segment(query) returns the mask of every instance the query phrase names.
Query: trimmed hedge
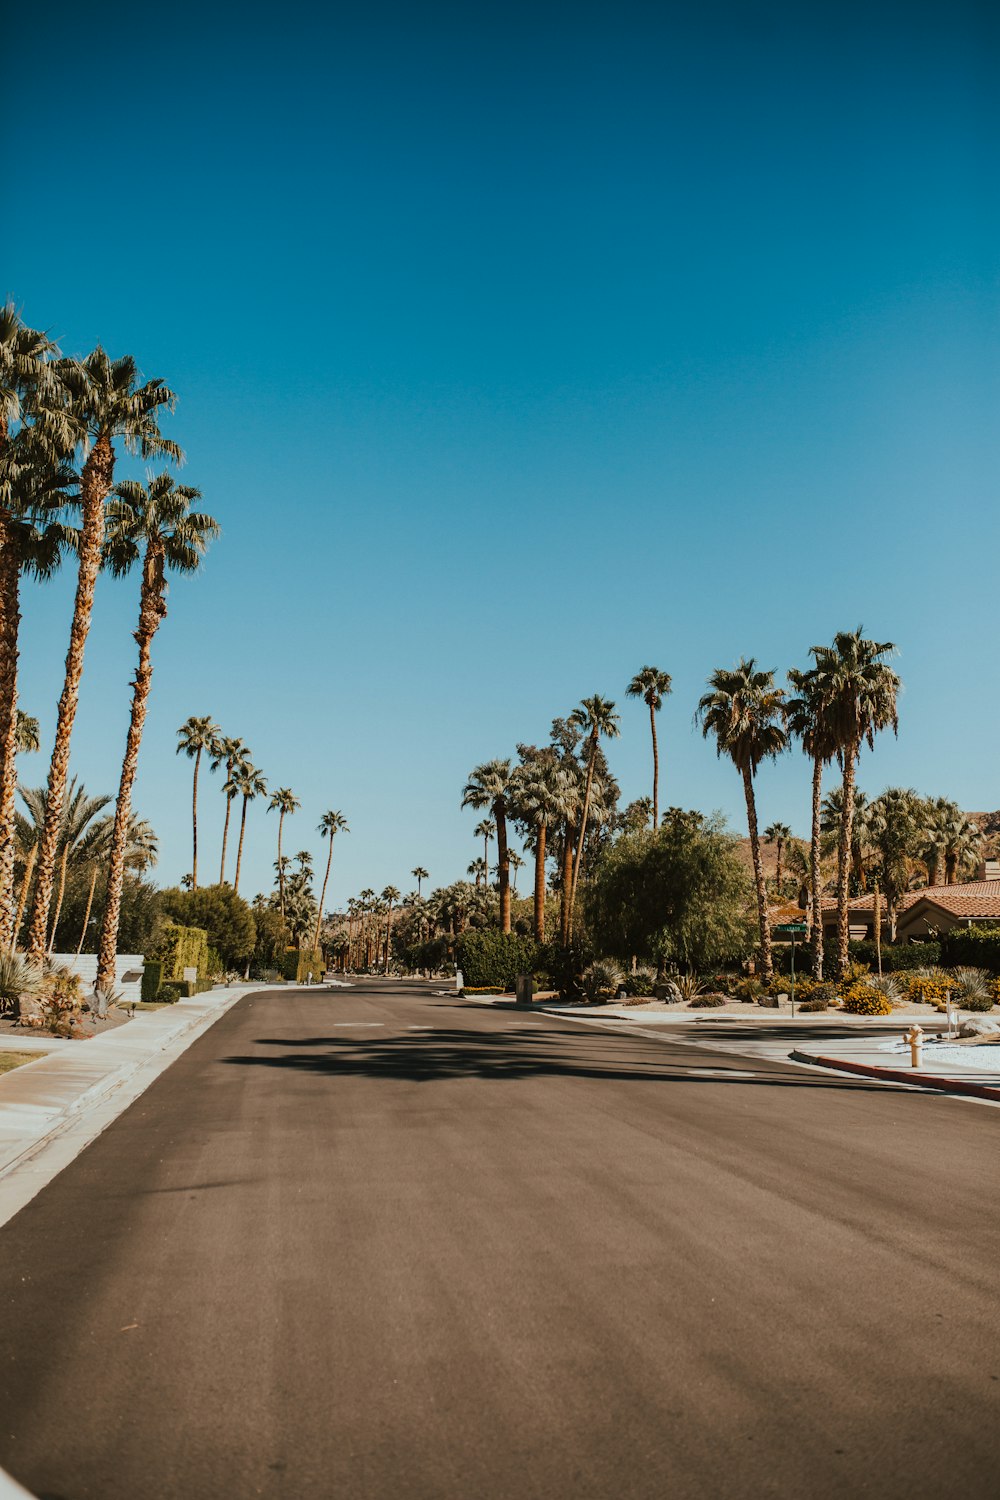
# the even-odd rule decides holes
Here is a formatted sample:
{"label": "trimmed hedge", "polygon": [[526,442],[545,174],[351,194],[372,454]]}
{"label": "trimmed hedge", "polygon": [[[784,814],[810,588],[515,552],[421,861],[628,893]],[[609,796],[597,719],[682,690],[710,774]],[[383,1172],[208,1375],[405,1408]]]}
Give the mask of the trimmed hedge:
{"label": "trimmed hedge", "polygon": [[156,943],[153,958],[161,963],[162,978],[171,983],[183,981],[183,972],[186,967],[195,967],[199,980],[206,975],[208,967],[208,955],[207,934],[204,928],[186,927],[174,922],[168,922],[163,925]]}
{"label": "trimmed hedge", "polygon": [[508,934],[490,930],[476,930],[463,934],[456,946],[456,963],[468,985],[473,988],[499,987],[502,991],[511,988],[518,973],[532,973],[538,959],[540,946],[531,938],[512,933]]}
{"label": "trimmed hedge", "polygon": [[162,961],[146,959],[144,966],[140,992],[142,1001],[155,1001],[164,982]]}
{"label": "trimmed hedge", "polygon": [[280,971],[290,983],[304,983],[311,970],[314,982],[321,981],[326,968],[321,949],[288,949],[280,956]]}
{"label": "trimmed hedge", "polygon": [[[927,967],[937,967],[942,961],[942,943],[933,941],[905,944],[883,944],[881,948],[882,969],[884,973],[905,971]],[[849,955],[874,971],[877,966],[877,953],[874,941],[864,940],[849,943]]]}
{"label": "trimmed hedge", "polygon": [[967,928],[955,928],[941,936],[940,946],[942,963],[948,967],[966,966],[986,969],[991,975],[1000,975],[1000,927],[972,926]]}

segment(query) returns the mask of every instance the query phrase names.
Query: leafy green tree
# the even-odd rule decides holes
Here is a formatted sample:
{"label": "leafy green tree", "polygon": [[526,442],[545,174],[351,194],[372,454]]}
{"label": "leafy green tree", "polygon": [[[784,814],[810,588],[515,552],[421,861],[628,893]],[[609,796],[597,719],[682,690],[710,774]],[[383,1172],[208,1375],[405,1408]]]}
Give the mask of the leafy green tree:
{"label": "leafy green tree", "polygon": [[735,670],[717,669],[709,680],[709,690],[700,700],[696,715],[705,736],[715,735],[718,756],[728,756],[740,773],[744,787],[758,908],[761,966],[765,978],[773,975],[773,967],[767,897],[760,849],[753,778],[763,760],[777,757],[787,746],[787,736],[783,722],[783,691],[775,686],[773,671],[758,670],[754,658],[740,660]]}
{"label": "leafy green tree", "polygon": [[59,360],[55,369],[66,397],[65,417],[85,458],[80,477],[81,526],[77,550],[78,570],[74,607],[48,783],[48,820],[41,836],[28,940],[29,955],[39,960],[44,953],[59,834],[59,818],[68,776],[70,748],[83,669],[85,647],[93,612],[95,588],[103,551],[106,501],[114,485],[115,442],[121,440],[129,452],[140,454],[144,459],[165,458],[178,461],[183,457],[177,444],[164,437],[158,426],[161,410],[173,408],[175,396],[160,379],[143,383],[131,356],[112,361],[101,347],[81,361]]}
{"label": "leafy green tree", "polygon": [[898,732],[897,698],[901,683],[886,661],[896,650],[891,642],[880,643],[863,637],[861,626],[854,632],[837,632],[831,646],[812,647],[822,695],[827,704],[842,769],[842,817],[838,849],[837,918],[837,973],[842,976],[849,962],[849,922],[848,907],[851,845],[855,802],[856,764],[863,742],[873,748],[876,734],[888,728]]}
{"label": "leafy green tree", "polygon": [[108,992],[114,984],[120,900],[132,811],[132,795],[153,673],[151,653],[153,639],[167,612],[167,573],[191,574],[197,571],[210,541],[220,533],[212,516],[190,509],[201,493],[191,486],[177,485],[166,473],[149,478],[147,486],[132,480],[121,482],[106,507],[105,564],[114,576],[123,577],[139,563],[142,569],[136,637],[138,652],[130,717],[108,857],[108,885],[102,921],[95,988]]}
{"label": "leafy green tree", "polygon": [[659,757],[656,724],[656,715],[662,707],[663,700],[672,690],[672,680],[670,674],[652,666],[645,666],[631,680],[626,690],[627,696],[642,698],[649,708],[653,759],[652,825],[654,829],[659,825]]}
{"label": "leafy green tree", "polygon": [[254,953],[257,936],[257,927],[254,912],[229,884],[219,884],[188,891],[175,887],[161,892],[161,910],[166,917],[183,925],[203,928],[207,934],[209,945],[217,950],[227,970],[241,970]]}
{"label": "leafy green tree", "polygon": [[752,888],[737,851],[738,840],[728,832],[722,819],[669,808],[656,832],[645,831],[623,835],[603,853],[590,880],[585,905],[591,932],[601,951],[628,962],[633,955],[656,964],[660,970],[669,961],[695,972],[742,957],[752,943],[752,923],[748,916]]}

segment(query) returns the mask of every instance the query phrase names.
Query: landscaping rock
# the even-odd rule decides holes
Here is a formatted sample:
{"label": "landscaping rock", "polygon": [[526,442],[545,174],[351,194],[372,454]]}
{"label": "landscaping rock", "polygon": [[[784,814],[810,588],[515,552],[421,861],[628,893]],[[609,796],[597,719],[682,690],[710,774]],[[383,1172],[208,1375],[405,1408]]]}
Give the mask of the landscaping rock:
{"label": "landscaping rock", "polygon": [[964,1019],[959,1025],[958,1034],[963,1037],[991,1036],[1000,1034],[1000,1020],[982,1016]]}
{"label": "landscaping rock", "polygon": [[18,1002],[18,1018],[21,1024],[37,1028],[43,1025],[45,1021],[45,1010],[42,1000],[33,995],[20,995]]}

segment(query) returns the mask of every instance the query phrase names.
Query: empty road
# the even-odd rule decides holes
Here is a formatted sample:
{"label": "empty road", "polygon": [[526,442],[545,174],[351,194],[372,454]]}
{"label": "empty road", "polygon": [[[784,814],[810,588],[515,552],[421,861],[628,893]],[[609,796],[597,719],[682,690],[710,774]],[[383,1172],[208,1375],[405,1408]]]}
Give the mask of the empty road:
{"label": "empty road", "polygon": [[0,1465],[46,1500],[278,1500],[684,1500],[688,1497],[995,1497],[1000,1487],[1000,1320],[997,1309],[997,1109],[562,1021],[433,996],[429,985],[363,981],[350,991],[267,991],[242,999],[0,1233]]}

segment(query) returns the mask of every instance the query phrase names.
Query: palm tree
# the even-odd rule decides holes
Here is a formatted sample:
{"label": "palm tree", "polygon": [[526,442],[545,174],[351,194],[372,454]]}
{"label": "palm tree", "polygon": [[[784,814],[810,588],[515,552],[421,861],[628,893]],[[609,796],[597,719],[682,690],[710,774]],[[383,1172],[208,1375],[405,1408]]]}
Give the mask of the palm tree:
{"label": "palm tree", "polygon": [[217,760],[219,728],[209,716],[190,716],[177,732],[179,742],[176,748],[176,754],[184,753],[194,761],[192,802],[193,859],[192,866],[192,889],[197,889],[198,841],[197,820],[198,792],[198,780],[201,757],[204,751]]}
{"label": "palm tree", "polygon": [[842,976],[848,964],[849,930],[848,900],[856,767],[863,741],[873,748],[875,735],[886,727],[898,732],[897,697],[901,682],[885,659],[896,651],[893,644],[864,639],[860,625],[857,631],[836,633],[832,646],[812,648],[822,693],[829,706],[830,721],[843,771],[842,782],[843,804],[838,853],[837,913],[837,973]]}
{"label": "palm tree", "polygon": [[418,865],[411,871],[411,875],[417,880],[417,894],[419,899],[421,893],[421,887],[423,879],[429,879],[429,872],[423,867]]}
{"label": "palm tree", "polygon": [[518,870],[524,867],[525,861],[522,856],[513,850],[509,850],[508,856],[510,868],[513,872],[511,884],[513,896],[517,895],[516,879]]}
{"label": "palm tree", "polygon": [[489,844],[496,832],[496,824],[492,818],[487,818],[480,821],[473,830],[473,836],[484,839],[484,851],[482,863],[483,883],[488,885],[489,859]]}
{"label": "palm tree", "polygon": [[279,810],[278,836],[277,840],[279,887],[279,909],[283,919],[284,916],[284,877],[281,854],[283,821],[286,814],[293,813],[300,808],[301,804],[290,788],[281,788],[272,793],[267,810]]}
{"label": "palm tree", "polygon": [[[114,984],[125,855],[132,816],[131,801],[152,678],[151,652],[153,639],[167,612],[168,573],[187,575],[197,572],[210,541],[219,535],[219,528],[212,516],[192,510],[192,503],[200,498],[200,491],[190,486],[176,485],[171,475],[147,476],[147,486],[130,479],[119,484],[107,506],[104,560],[114,577],[123,577],[139,563],[142,571],[138,621],[135,635],[138,651],[130,717],[109,852],[107,895],[102,919],[95,990],[108,991]],[[197,846],[195,842],[192,875],[196,881]],[[198,757],[205,745],[199,737]]]}
{"label": "palm tree", "polygon": [[484,882],[486,875],[487,869],[485,860],[481,857],[476,857],[467,867],[467,874],[472,877],[477,888]]}
{"label": "palm tree", "polygon": [[320,930],[332,860],[334,836],[339,832],[350,832],[346,819],[340,811],[330,810],[323,814],[317,830],[322,836],[328,839],[328,857],[322,887],[317,917],[316,933],[313,946],[319,948]]}
{"label": "palm tree", "polygon": [[[216,771],[224,764],[226,772],[224,787],[231,786],[234,771],[237,766],[250,759],[250,751],[241,738],[219,735],[216,741],[211,762],[211,770]],[[226,852],[232,803],[236,795],[235,791],[226,792],[226,805],[221,854],[219,884],[225,883]]]}
{"label": "palm tree", "polygon": [[[545,914],[547,838],[550,826],[559,818],[566,818],[576,808],[577,792],[560,762],[553,746],[538,750],[533,747],[520,746],[521,763],[514,772],[515,786],[514,798],[517,820],[528,828],[535,861],[533,926],[535,939],[540,943],[545,941]],[[567,846],[572,849],[572,840],[567,835]]]}
{"label": "palm tree", "polygon": [[658,796],[659,766],[656,715],[662,706],[663,698],[671,693],[672,683],[671,675],[652,666],[646,666],[631,679],[626,691],[626,696],[641,697],[649,708],[653,755],[652,825],[655,830],[658,825]]}
{"label": "palm tree", "polygon": [[242,855],[244,843],[247,809],[249,802],[267,793],[266,781],[258,768],[247,762],[235,768],[231,779],[237,794],[242,797],[242,805],[237,858],[233,888],[234,894],[238,894]]}
{"label": "palm tree", "polygon": [[[76,951],[77,955],[82,952],[90,922],[90,918],[99,871],[108,861],[115,821],[114,816],[108,815],[100,820],[86,836],[80,848],[80,863],[90,867],[90,882],[87,901]],[[158,853],[158,839],[149,821],[130,816],[123,861],[125,868],[141,872],[156,864]]]}
{"label": "palm tree", "polygon": [[100,347],[82,361],[59,360],[55,369],[67,395],[66,418],[86,456],[80,478],[81,528],[77,550],[78,575],[63,687],[58,706],[55,739],[49,774],[48,821],[42,833],[28,942],[29,955],[37,959],[43,958],[59,832],[58,818],[67,782],[72,732],[78,703],[85,648],[93,611],[95,586],[103,552],[105,515],[104,506],[114,484],[115,442],[120,438],[129,452],[141,454],[144,459],[168,458],[179,463],[183,456],[178,445],[162,436],[158,424],[161,408],[172,409],[175,395],[158,379],[143,384],[131,355],[112,361]]}
{"label": "palm tree", "polygon": [[399,903],[401,892],[395,887],[390,885],[385,888],[381,894],[381,901],[385,903],[387,924],[386,929],[384,974],[388,975],[390,962],[392,926],[392,915],[394,903]]}
{"label": "palm tree", "polygon": [[775,684],[773,671],[758,670],[754,658],[741,659],[734,670],[717,669],[708,680],[709,691],[701,697],[696,714],[704,737],[715,734],[717,754],[728,756],[739,771],[743,782],[757,898],[762,972],[768,979],[773,973],[773,968],[766,888],[760,850],[753,779],[762,760],[776,758],[787,746],[787,737],[782,718],[784,694]]}
{"label": "palm tree", "polygon": [[619,717],[614,711],[614,702],[595,695],[582,701],[581,705],[569,715],[569,722],[585,732],[588,750],[586,778],[579,835],[573,867],[572,882],[569,899],[569,928],[568,935],[571,940],[579,874],[589,817],[595,762],[600,737],[613,738],[619,735]]}
{"label": "palm tree", "polygon": [[793,668],[788,672],[788,681],[795,694],[785,704],[786,724],[790,733],[798,738],[804,751],[812,760],[812,795],[811,804],[809,937],[814,979],[823,979],[823,933],[821,900],[822,883],[820,870],[821,854],[821,835],[822,779],[824,767],[832,760],[837,748],[821,680],[813,668],[803,671]]}
{"label": "palm tree", "polygon": [[495,759],[476,767],[472,772],[463,792],[462,805],[479,810],[490,808],[495,821],[498,850],[497,867],[500,896],[500,925],[503,932],[511,932],[511,919],[507,838],[507,803],[511,778],[511,760]]}
{"label": "palm tree", "polygon": [[23,712],[18,708],[16,712],[16,749],[18,753],[38,752],[40,748],[40,728],[38,719]]}
{"label": "palm tree", "polygon": [[313,858],[309,850],[301,850],[293,857],[299,866],[299,872],[311,878],[313,871]]}
{"label": "palm tree", "polygon": [[772,822],[764,831],[763,838],[765,843],[776,845],[776,872],[775,881],[778,898],[780,901],[782,884],[782,867],[784,850],[792,835],[792,831],[789,825],[779,822]]}
{"label": "palm tree", "polygon": [[[95,844],[99,846],[101,824],[94,821],[112,799],[107,796],[89,797],[74,776],[68,784],[59,821],[59,842],[57,848],[59,875],[55,910],[51,930],[46,939],[46,953],[52,950],[60,917],[69,866],[88,863]],[[49,817],[48,787],[32,788],[19,787],[20,795],[28,814],[27,818],[17,815],[18,839],[24,849],[37,849]],[[31,873],[30,853],[19,911],[23,912],[24,900]],[[15,929],[15,940],[21,923],[18,917]]]}

